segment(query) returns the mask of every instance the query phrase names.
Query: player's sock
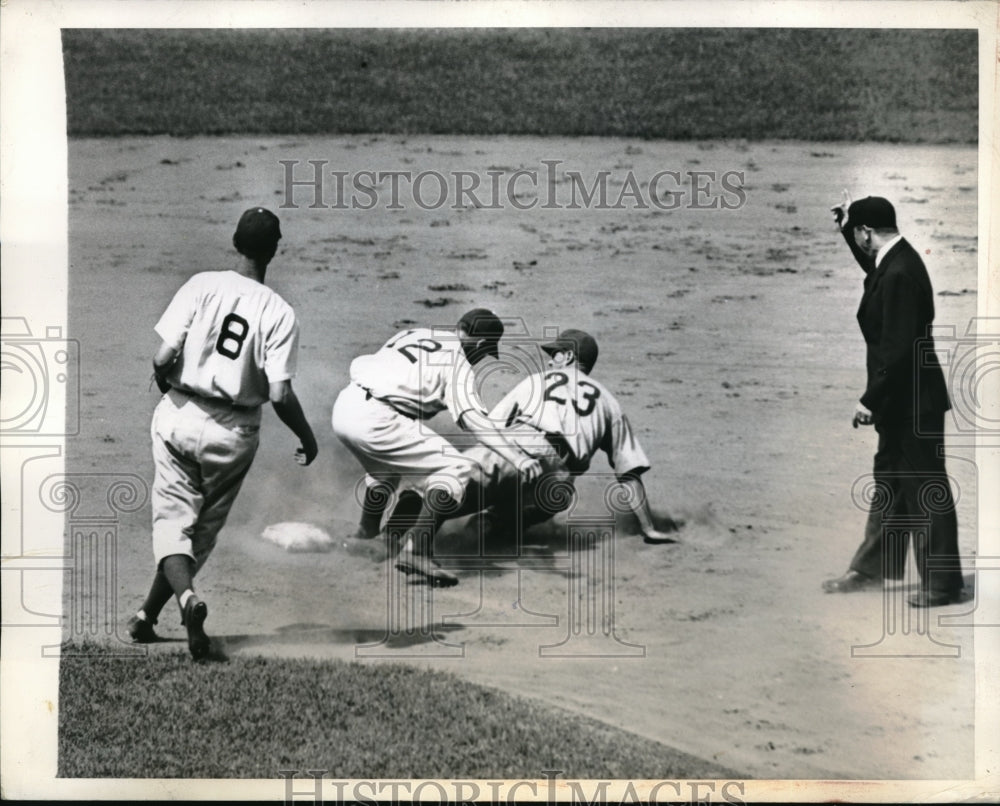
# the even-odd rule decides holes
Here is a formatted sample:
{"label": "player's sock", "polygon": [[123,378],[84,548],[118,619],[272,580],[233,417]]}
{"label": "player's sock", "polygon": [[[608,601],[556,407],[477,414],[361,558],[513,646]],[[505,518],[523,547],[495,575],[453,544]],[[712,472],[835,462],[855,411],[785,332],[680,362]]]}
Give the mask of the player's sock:
{"label": "player's sock", "polygon": [[359,538],[369,539],[379,534],[381,522],[381,517],[373,517],[363,516],[358,526],[356,534]]}
{"label": "player's sock", "polygon": [[173,593],[180,599],[185,593],[192,589],[194,562],[188,555],[177,554],[164,557],[161,566],[163,575],[169,583]]}
{"label": "player's sock", "polygon": [[162,609],[174,594],[173,589],[162,570],[158,569],[146,598],[142,605],[140,612],[146,612],[145,620],[155,624]]}
{"label": "player's sock", "polygon": [[183,612],[188,601],[194,594],[193,590],[189,588],[185,591],[178,597],[178,601]]}
{"label": "player's sock", "polygon": [[383,483],[379,483],[366,488],[362,509],[362,515],[359,526],[359,534],[365,537],[372,537],[379,533],[383,516],[388,503],[391,499],[393,491],[392,487]]}

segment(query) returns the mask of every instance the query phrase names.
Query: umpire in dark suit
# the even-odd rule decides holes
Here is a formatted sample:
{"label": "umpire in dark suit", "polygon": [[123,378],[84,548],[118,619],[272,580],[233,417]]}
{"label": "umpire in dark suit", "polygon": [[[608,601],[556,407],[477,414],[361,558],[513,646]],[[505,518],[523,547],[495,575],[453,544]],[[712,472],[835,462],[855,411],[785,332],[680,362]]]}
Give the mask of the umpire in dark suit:
{"label": "umpire in dark suit", "polygon": [[869,197],[851,203],[846,196],[843,204],[831,209],[847,243],[866,275],[857,318],[867,346],[867,386],[854,412],[853,425],[873,425],[879,437],[873,472],[877,492],[870,508],[863,541],[844,576],[824,582],[826,592],[848,592],[882,585],[884,579],[902,579],[908,544],[912,542],[921,581],[920,591],[908,599],[914,607],[940,606],[959,601],[963,584],[957,542],[957,519],[943,455],[944,418],[950,404],[944,376],[933,347],[929,329],[934,317],[933,290],[924,264],[916,250],[898,232],[894,207],[885,198]]}

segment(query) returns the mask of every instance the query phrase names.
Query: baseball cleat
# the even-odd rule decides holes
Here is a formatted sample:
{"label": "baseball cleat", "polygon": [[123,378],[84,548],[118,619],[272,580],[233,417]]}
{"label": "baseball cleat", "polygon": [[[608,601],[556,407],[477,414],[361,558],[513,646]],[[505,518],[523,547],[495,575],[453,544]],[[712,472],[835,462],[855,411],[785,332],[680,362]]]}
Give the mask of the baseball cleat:
{"label": "baseball cleat", "polygon": [[416,574],[424,577],[430,585],[440,587],[448,587],[457,585],[459,581],[458,577],[442,568],[432,559],[423,555],[417,554],[408,547],[402,550],[396,558],[395,567],[405,575]]}
{"label": "baseball cleat", "polygon": [[207,617],[207,605],[193,595],[188,601],[184,611],[184,622],[187,632],[189,649],[194,660],[200,660],[207,656],[210,649],[210,640],[202,627]]}
{"label": "baseball cleat", "polygon": [[153,628],[153,624],[137,615],[135,615],[129,619],[126,630],[134,643],[150,643],[157,642],[159,639]]}
{"label": "baseball cleat", "polygon": [[846,593],[878,587],[882,587],[882,580],[851,569],[841,577],[825,580],[822,584],[822,589],[828,593]]}
{"label": "baseball cleat", "polygon": [[918,608],[937,607],[957,603],[961,601],[961,591],[935,590],[928,590],[924,589],[913,595],[908,598],[908,603],[913,607]]}
{"label": "baseball cleat", "polygon": [[643,538],[645,544],[674,544],[680,542],[676,536],[666,533],[658,532],[655,536],[649,535],[644,535]]}

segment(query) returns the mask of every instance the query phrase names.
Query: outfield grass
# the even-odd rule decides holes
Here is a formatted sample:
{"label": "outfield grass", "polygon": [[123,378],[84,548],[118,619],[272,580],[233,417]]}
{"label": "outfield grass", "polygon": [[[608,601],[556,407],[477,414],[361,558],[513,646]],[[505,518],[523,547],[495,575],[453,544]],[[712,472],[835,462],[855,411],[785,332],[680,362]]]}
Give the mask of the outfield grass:
{"label": "outfield grass", "polygon": [[349,134],[353,133],[614,136],[672,139],[778,139],[974,143],[977,139],[977,41],[975,30],[697,29],[447,29],[185,30],[65,30],[63,34],[70,136],[249,134]]}
{"label": "outfield grass", "polygon": [[154,653],[143,659],[114,657],[106,647],[70,647],[60,664],[59,776],[75,778],[239,778],[276,779],[282,769],[326,769],[326,778],[543,778],[543,770],[563,770],[565,778],[700,778],[733,777],[733,773],[659,744],[590,720],[462,681],[457,676],[400,665],[367,665],[330,661],[238,657],[224,663],[193,663],[185,653]]}

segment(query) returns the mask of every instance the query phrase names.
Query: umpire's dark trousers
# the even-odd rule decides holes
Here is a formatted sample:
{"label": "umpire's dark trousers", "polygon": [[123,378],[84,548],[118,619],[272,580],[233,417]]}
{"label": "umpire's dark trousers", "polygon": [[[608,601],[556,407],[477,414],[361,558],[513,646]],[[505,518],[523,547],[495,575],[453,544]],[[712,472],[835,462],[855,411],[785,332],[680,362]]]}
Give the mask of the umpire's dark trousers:
{"label": "umpire's dark trousers", "polygon": [[875,424],[879,439],[873,470],[876,492],[870,508],[863,542],[851,562],[851,569],[872,577],[897,580],[903,578],[908,544],[911,536],[922,589],[955,593],[963,587],[957,537],[957,521],[951,487],[945,468],[943,449],[944,412],[921,414],[919,421],[909,418]]}

